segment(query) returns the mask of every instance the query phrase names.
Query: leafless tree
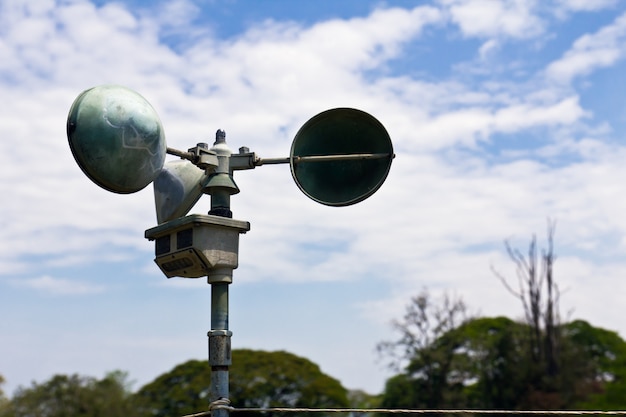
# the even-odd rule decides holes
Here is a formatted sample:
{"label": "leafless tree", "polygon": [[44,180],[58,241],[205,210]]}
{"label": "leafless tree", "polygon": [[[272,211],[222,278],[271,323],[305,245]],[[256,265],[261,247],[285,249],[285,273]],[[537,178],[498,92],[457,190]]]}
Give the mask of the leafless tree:
{"label": "leafless tree", "polygon": [[405,314],[401,320],[392,320],[392,328],[400,335],[395,341],[384,341],[379,343],[376,348],[380,356],[390,359],[389,366],[397,372],[410,361],[424,354],[438,338],[461,325],[469,319],[466,305],[461,298],[453,298],[446,293],[440,300],[434,300],[425,288],[417,295],[412,297],[406,308]]}
{"label": "leafless tree", "polygon": [[529,338],[530,346],[529,352],[533,362],[541,365],[546,375],[553,377],[559,374],[560,332],[560,318],[558,305],[560,293],[554,278],[553,268],[556,258],[554,251],[554,238],[556,223],[548,219],[547,232],[547,248],[538,253],[536,235],[532,236],[527,255],[512,247],[509,242],[505,240],[505,246],[509,256],[516,266],[517,287],[513,286],[507,278],[492,267],[492,271],[503,284],[507,290],[522,302],[526,321],[529,326],[531,334]]}

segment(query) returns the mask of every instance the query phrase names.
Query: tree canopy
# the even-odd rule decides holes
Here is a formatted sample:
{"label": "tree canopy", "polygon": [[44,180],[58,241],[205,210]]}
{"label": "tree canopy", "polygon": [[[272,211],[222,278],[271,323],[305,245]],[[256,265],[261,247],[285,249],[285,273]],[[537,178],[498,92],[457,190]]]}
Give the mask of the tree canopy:
{"label": "tree canopy", "polygon": [[[119,371],[110,373],[102,379],[77,375],[55,375],[48,381],[18,388],[13,398],[3,401],[0,394],[0,417],[75,417],[180,416],[207,410],[210,400],[211,368],[207,360],[190,360],[175,367],[144,386],[135,393],[131,393],[126,374]],[[232,353],[233,363],[230,369],[230,400],[233,405],[240,408],[277,407],[345,407],[349,406],[347,390],[335,379],[323,373],[318,366],[309,360],[284,351],[271,352],[236,348]],[[353,392],[350,399],[355,402],[370,403],[376,399],[361,392]],[[0,376],[0,387],[4,380]]]}
{"label": "tree canopy", "polygon": [[[232,351],[233,362],[230,371],[230,400],[233,405],[241,407],[348,407],[347,392],[337,380],[321,372],[319,367],[307,359],[282,351],[271,352],[245,349],[236,349]],[[209,402],[209,392],[211,368],[207,361],[190,360],[174,368],[140,389],[136,395],[140,410],[140,415],[157,416],[185,415],[207,409]]]}
{"label": "tree canopy", "polygon": [[468,317],[464,302],[446,297],[439,303],[434,303],[426,290],[410,301],[403,319],[392,324],[400,335],[397,340],[379,343],[379,352],[392,358],[392,363],[402,372],[387,381],[382,402],[383,407],[424,408],[543,409],[623,409],[626,404],[626,343],[614,332],[595,327],[581,320],[561,324],[558,306],[560,294],[555,277],[554,231],[556,223],[548,220],[548,248],[538,252],[536,237],[532,237],[526,255],[505,242],[506,251],[516,267],[516,278],[512,282],[503,275],[493,270],[506,289],[521,302],[525,319],[519,322],[503,317]]}
{"label": "tree canopy", "polygon": [[5,381],[4,377],[0,374],[0,416],[2,416],[5,412],[6,408],[8,405],[8,399],[7,399],[3,390],[2,387],[4,385]]}
{"label": "tree canopy", "polygon": [[[584,321],[578,320],[561,326],[563,347],[557,361],[562,372],[552,377],[545,374],[544,369],[527,354],[529,326],[504,317],[471,319],[458,327],[443,334],[406,365],[403,372],[388,380],[384,391],[382,406],[390,408],[458,408],[493,409],[622,409],[626,403],[626,343],[616,333],[592,326]],[[538,385],[539,378],[553,378]]]}
{"label": "tree canopy", "polygon": [[383,407],[394,408],[558,409],[623,409],[626,405],[626,343],[614,332],[595,327],[583,320],[561,323],[558,307],[560,293],[554,275],[555,256],[553,250],[554,222],[548,222],[548,249],[539,253],[534,235],[526,255],[506,244],[506,250],[516,267],[517,284],[513,285],[502,275],[494,271],[507,290],[520,300],[524,310],[524,320],[519,322],[503,317],[487,318],[468,317],[462,300],[450,300],[446,295],[440,303],[434,303],[426,291],[411,300],[402,319],[392,324],[399,333],[397,340],[379,343],[379,351],[401,369],[400,373],[387,381],[382,401]]}
{"label": "tree canopy", "polygon": [[94,417],[98,416],[121,417],[132,415],[134,411],[125,373],[117,371],[110,373],[101,380],[95,378],[76,375],[56,375],[44,383],[34,383],[28,388],[19,387],[11,399],[0,412],[1,417]]}

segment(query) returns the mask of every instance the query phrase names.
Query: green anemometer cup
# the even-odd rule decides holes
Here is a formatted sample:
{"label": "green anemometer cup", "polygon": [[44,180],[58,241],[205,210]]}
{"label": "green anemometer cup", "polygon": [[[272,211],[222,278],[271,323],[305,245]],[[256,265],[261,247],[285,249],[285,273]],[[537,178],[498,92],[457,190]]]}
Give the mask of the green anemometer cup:
{"label": "green anemometer cup", "polygon": [[290,155],[291,172],[294,180],[303,193],[315,201],[330,206],[345,206],[357,203],[367,198],[379,189],[388,175],[394,155],[391,140],[385,128],[376,118],[365,112],[351,108],[337,108],[325,111],[313,117],[301,127],[293,140]]}
{"label": "green anemometer cup", "polygon": [[153,181],[163,168],[166,152],[166,143],[163,128],[155,110],[141,95],[125,87],[113,85],[103,85],[86,90],[78,96],[71,107],[67,122],[67,135],[72,153],[81,170],[96,184],[109,191],[125,194],[141,190]]}

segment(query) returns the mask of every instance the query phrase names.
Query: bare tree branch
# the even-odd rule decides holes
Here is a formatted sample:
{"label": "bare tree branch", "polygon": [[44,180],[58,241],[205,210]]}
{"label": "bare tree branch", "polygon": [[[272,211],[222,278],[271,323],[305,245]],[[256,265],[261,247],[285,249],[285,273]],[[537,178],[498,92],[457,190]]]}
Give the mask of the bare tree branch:
{"label": "bare tree branch", "polygon": [[560,294],[553,275],[553,268],[556,257],[554,253],[554,236],[557,222],[548,219],[547,230],[547,249],[541,251],[541,255],[538,256],[536,236],[532,236],[526,257],[505,240],[505,248],[509,257],[516,266],[516,275],[520,291],[515,291],[506,278],[492,267],[492,271],[508,291],[516,297],[521,300],[526,320],[530,327],[530,354],[532,359],[541,365],[546,375],[553,376],[559,373],[559,353],[561,346],[559,303],[560,299]]}

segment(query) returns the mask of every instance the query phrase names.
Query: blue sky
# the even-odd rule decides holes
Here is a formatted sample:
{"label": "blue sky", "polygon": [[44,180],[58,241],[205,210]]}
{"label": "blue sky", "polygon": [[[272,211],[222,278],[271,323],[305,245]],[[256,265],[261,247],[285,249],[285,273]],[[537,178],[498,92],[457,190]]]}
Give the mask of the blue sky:
{"label": "blue sky", "polygon": [[[98,377],[115,368],[128,371],[137,388],[184,360],[206,358],[210,289],[205,280],[165,279],[153,262],[153,244],[143,238],[144,231],[156,225],[152,187],[130,195],[111,194],[91,183],[73,161],[64,130],[70,105],[80,92],[97,84],[122,84],[143,94],[161,116],[169,146],[184,150],[201,141],[210,142],[217,128],[225,129],[231,149],[247,146],[262,157],[287,157],[295,133],[312,116],[332,107],[355,107],[373,114],[388,128],[397,155],[386,183],[376,194],[358,205],[341,208],[321,206],[301,194],[284,164],[235,173],[240,192],[231,201],[235,219],[251,221],[252,230],[240,238],[240,264],[231,287],[231,324],[233,348],[284,349],[311,359],[349,388],[380,392],[389,373],[375,356],[375,343],[393,336],[388,322],[401,315],[410,297],[426,287],[436,296],[448,293],[463,297],[471,309],[485,315],[522,316],[521,306],[495,278],[492,267],[514,280],[515,272],[503,247],[504,239],[524,251],[533,233],[544,247],[547,218],[556,219],[556,276],[563,291],[561,306],[564,317],[579,318],[626,335],[620,303],[626,290],[626,197],[626,142],[626,6],[617,0],[550,0],[314,1],[42,1],[0,0],[0,220],[0,373],[6,378],[5,392],[58,373],[80,373]],[[210,201],[204,197],[191,212],[207,213]]]}

